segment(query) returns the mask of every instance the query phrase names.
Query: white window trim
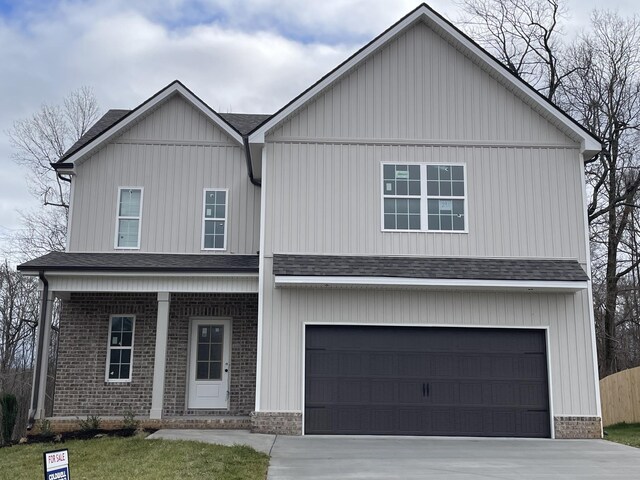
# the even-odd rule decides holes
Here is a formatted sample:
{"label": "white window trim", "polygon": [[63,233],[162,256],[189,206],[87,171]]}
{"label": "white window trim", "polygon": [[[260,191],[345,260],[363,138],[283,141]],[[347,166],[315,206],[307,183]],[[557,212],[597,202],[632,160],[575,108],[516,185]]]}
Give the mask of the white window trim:
{"label": "white window trim", "polygon": [[[455,234],[468,234],[468,205],[467,182],[467,170],[465,162],[398,162],[380,161],[380,177],[379,181],[380,189],[380,224],[381,232],[386,233],[432,233]],[[384,228],[384,198],[420,198],[420,208],[421,226],[420,230],[412,229],[401,230],[397,229],[388,229]],[[462,199],[464,202],[464,230],[428,230],[428,199],[439,199]],[[427,166],[463,166],[464,197],[446,196],[439,197],[427,195]],[[404,165],[409,166],[416,165],[420,166],[420,178],[421,192],[420,196],[408,196],[385,195],[384,188],[384,165]]]}
{"label": "white window trim", "polygon": [[[229,205],[229,188],[220,188],[208,187],[203,189],[202,206],[201,238],[201,251],[227,251],[227,243],[229,223],[228,213]],[[225,212],[224,219],[225,225],[223,247],[221,248],[205,248],[205,224],[207,219],[205,215],[206,201],[206,196],[208,192],[225,192]],[[208,219],[211,220],[222,220],[220,219]]]}
{"label": "white window trim", "polygon": [[[137,316],[128,314],[114,314],[109,316],[109,331],[107,341],[106,368],[105,366],[105,383],[130,383],[132,379],[135,339],[136,317]],[[112,348],[120,349],[131,348],[130,366],[128,379],[110,379],[109,377],[110,355]],[[114,347],[111,345],[112,319],[115,317],[128,317],[133,320],[132,337],[131,347]]]}
{"label": "white window trim", "polygon": [[[139,250],[141,242],[141,234],[142,216],[143,208],[144,188],[140,186],[126,186],[122,187],[118,187],[116,206],[115,237],[114,235],[114,249],[121,250]],[[119,219],[138,219],[138,225],[137,246],[133,247],[124,247],[118,245],[119,227]],[[121,192],[124,190],[140,190],[140,208],[138,217],[123,216],[119,216],[120,210]]]}

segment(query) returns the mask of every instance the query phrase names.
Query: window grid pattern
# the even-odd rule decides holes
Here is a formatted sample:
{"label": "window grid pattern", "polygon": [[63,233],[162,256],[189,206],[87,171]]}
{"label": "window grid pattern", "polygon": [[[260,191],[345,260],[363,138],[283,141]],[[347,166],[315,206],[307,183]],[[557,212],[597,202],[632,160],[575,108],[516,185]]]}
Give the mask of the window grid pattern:
{"label": "window grid pattern", "polygon": [[199,325],[198,330],[196,370],[196,380],[222,380],[222,375],[223,344],[224,334],[224,325]]}
{"label": "window grid pattern", "polygon": [[132,316],[112,316],[110,320],[108,355],[108,365],[107,376],[108,380],[127,381],[131,380],[131,374],[133,343],[134,324],[135,318]]}
{"label": "window grid pattern", "polygon": [[382,164],[383,195],[382,214],[383,230],[402,231],[466,232],[466,209],[465,168],[462,164]]}
{"label": "window grid pattern", "polygon": [[217,249],[221,250],[225,248],[226,222],[226,212],[227,192],[223,190],[205,190],[204,210],[203,249]]}
{"label": "window grid pattern", "polygon": [[421,230],[421,214],[420,210],[421,192],[421,178],[419,165],[394,165],[383,165],[384,228],[392,230]]}
{"label": "window grid pattern", "polygon": [[427,198],[428,230],[443,231],[465,231],[465,209],[464,167],[459,165],[426,165]]}
{"label": "window grid pattern", "polygon": [[139,248],[139,242],[140,220],[142,195],[142,190],[137,188],[122,188],[119,193],[118,214],[117,224],[118,228],[117,239],[117,248]]}

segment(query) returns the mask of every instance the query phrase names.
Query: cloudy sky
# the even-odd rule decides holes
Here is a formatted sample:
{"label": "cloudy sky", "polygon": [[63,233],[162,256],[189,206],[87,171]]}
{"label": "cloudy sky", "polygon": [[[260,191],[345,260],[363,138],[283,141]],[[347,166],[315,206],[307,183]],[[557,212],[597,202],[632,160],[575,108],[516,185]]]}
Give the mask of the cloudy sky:
{"label": "cloudy sky", "polygon": [[[27,117],[45,103],[56,104],[70,91],[82,86],[92,86],[103,111],[109,108],[132,108],[173,80],[178,78],[214,108],[224,112],[271,113],[420,3],[414,0],[157,0],[0,0],[0,206],[0,234],[20,228],[17,209],[37,208],[38,202],[28,194],[24,171],[11,161],[11,150],[6,133],[15,120]],[[569,0],[568,33],[572,34],[588,26],[589,10],[603,3],[598,0]],[[640,12],[640,3],[635,0],[608,0],[606,6],[627,15]],[[453,1],[432,0],[429,5],[455,22],[460,12]]]}

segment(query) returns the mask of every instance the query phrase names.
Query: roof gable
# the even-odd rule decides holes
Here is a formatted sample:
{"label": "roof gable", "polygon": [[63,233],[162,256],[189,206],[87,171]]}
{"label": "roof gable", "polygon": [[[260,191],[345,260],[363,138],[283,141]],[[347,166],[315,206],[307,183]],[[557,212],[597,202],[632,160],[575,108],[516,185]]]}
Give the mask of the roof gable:
{"label": "roof gable", "polygon": [[[87,139],[89,131],[55,164],[58,169],[73,168],[74,163],[84,158],[104,144],[123,132],[127,128],[133,125],[154,110],[174,96],[179,95],[194,107],[200,111],[230,137],[234,141],[240,145],[244,144],[242,134],[226,120],[211,108],[180,82],[176,80],[158,92],[133,110],[122,115],[123,110],[113,111],[111,115],[107,114],[95,125],[94,133],[100,128],[105,127],[100,133],[95,133]],[[113,121],[119,115],[119,119],[107,126],[109,120]]]}
{"label": "roof gable", "polygon": [[478,63],[481,67],[558,128],[569,137],[580,143],[584,155],[593,156],[602,149],[599,140],[573,119],[555,105],[550,102],[532,87],[514,75],[496,59],[426,4],[422,4],[357,52],[352,56],[290,102],[252,131],[249,136],[249,143],[263,144],[266,134],[314,99],[329,87],[401,34],[418,22],[422,22],[442,36],[466,56]]}
{"label": "roof gable", "polygon": [[361,62],[268,132],[267,141],[283,141],[300,139],[335,140],[354,142],[369,141],[392,144],[412,142],[459,142],[480,145],[539,145],[578,148],[579,142],[569,137],[453,46],[448,41],[421,22],[416,22]]}

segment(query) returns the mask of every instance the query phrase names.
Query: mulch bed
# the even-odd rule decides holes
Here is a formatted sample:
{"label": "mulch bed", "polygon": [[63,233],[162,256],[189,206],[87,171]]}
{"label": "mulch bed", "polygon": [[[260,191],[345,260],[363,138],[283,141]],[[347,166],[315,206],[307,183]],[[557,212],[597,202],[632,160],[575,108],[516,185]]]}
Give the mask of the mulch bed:
{"label": "mulch bed", "polygon": [[[146,434],[154,433],[158,429],[139,429],[125,428],[109,430],[101,429],[79,430],[45,435],[39,434],[34,434],[26,436],[27,442],[23,444],[46,443],[63,443],[68,440],[86,440],[104,437],[130,437],[138,433],[144,432]],[[19,441],[15,441],[10,444],[0,445],[0,448],[13,446],[19,444]]]}

